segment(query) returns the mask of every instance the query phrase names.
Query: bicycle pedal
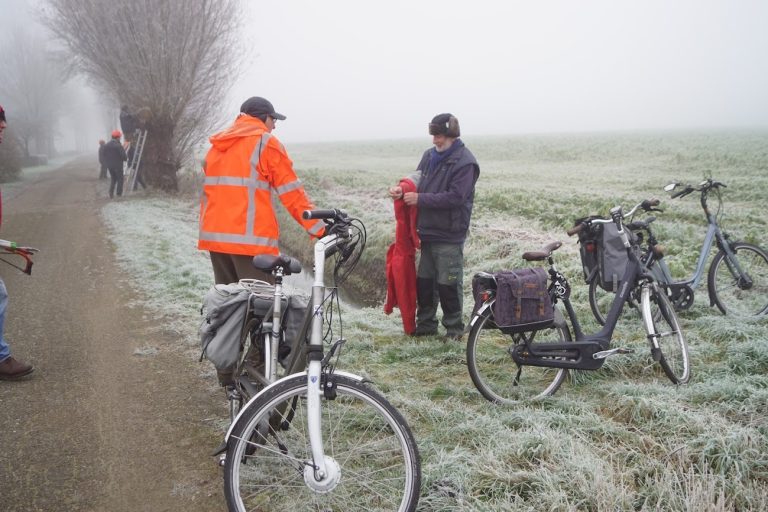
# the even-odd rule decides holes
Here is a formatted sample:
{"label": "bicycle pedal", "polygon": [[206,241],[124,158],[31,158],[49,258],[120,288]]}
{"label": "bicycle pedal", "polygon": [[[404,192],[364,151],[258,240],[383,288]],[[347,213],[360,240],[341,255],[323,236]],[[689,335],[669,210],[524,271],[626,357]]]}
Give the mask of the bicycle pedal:
{"label": "bicycle pedal", "polygon": [[624,348],[614,348],[608,350],[600,351],[593,354],[593,359],[605,359],[610,356],[622,354],[629,354],[634,352],[634,349]]}
{"label": "bicycle pedal", "polygon": [[654,362],[659,362],[661,358],[662,354],[660,349],[658,348],[653,347],[652,349],[651,347],[652,360],[653,358]]}

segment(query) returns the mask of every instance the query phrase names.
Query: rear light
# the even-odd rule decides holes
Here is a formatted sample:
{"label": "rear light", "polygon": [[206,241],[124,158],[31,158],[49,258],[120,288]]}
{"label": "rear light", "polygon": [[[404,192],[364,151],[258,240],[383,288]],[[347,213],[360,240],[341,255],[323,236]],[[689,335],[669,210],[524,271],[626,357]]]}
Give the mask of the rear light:
{"label": "rear light", "polygon": [[584,248],[586,252],[596,252],[596,244],[597,243],[589,241],[591,242],[585,242],[584,244]]}
{"label": "rear light", "polygon": [[485,290],[481,292],[480,297],[483,302],[486,302],[491,299],[494,295],[492,290]]}

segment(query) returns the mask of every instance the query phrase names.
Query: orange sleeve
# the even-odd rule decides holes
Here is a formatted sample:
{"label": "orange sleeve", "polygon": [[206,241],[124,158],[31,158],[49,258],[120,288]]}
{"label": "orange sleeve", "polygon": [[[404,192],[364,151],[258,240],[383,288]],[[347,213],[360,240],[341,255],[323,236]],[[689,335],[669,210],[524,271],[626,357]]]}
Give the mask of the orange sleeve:
{"label": "orange sleeve", "polygon": [[263,154],[268,172],[267,178],[281,202],[295,220],[312,236],[319,237],[323,235],[325,225],[323,221],[315,219],[306,220],[302,218],[302,213],[306,210],[311,210],[316,208],[307,195],[302,183],[294,171],[292,162],[282,145],[277,139],[271,138]]}

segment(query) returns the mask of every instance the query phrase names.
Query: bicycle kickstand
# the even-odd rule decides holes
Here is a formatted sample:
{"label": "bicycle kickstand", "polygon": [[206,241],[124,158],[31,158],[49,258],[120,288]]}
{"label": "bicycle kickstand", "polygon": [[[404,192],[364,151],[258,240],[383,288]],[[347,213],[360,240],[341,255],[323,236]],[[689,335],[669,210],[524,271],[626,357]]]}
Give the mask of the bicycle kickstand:
{"label": "bicycle kickstand", "polygon": [[593,359],[606,359],[606,358],[614,355],[634,353],[634,349],[624,348],[614,348],[609,350],[601,351],[597,352],[592,355]]}

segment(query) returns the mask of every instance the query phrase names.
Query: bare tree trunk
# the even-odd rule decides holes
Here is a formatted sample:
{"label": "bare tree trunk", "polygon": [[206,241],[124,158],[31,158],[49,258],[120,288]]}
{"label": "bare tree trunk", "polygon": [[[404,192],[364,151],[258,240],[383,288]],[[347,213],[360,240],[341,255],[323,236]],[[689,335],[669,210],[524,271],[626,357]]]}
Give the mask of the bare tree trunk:
{"label": "bare tree trunk", "polygon": [[147,137],[141,163],[141,172],[149,185],[168,192],[178,192],[177,172],[180,167],[180,163],[174,156],[174,140],[173,125],[168,121],[164,122],[154,121],[147,124]]}
{"label": "bare tree trunk", "polygon": [[197,143],[212,132],[221,116],[219,108],[225,99],[241,55],[237,38],[241,20],[239,0],[143,0],[139,2],[117,2],[102,0],[47,0],[49,7],[45,21],[71,53],[73,67],[88,76],[97,88],[132,114],[140,113],[148,133],[141,163],[141,170],[149,185],[173,192],[178,188],[176,173]]}

